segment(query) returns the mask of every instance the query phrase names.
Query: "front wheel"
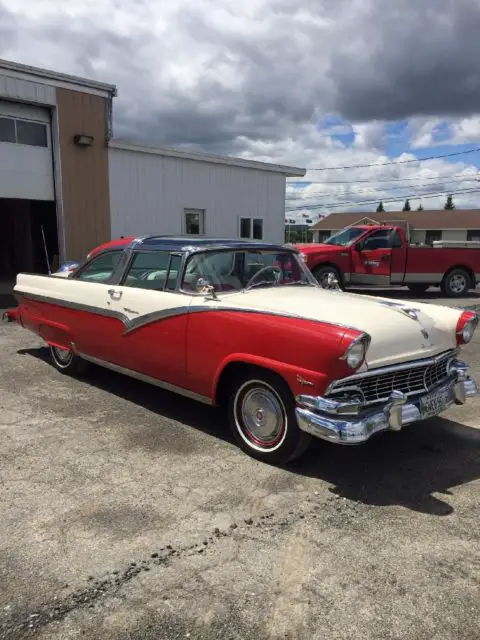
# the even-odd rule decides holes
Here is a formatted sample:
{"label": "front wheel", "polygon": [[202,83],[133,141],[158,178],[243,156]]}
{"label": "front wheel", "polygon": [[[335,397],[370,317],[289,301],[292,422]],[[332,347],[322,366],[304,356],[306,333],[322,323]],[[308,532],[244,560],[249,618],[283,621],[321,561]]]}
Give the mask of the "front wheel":
{"label": "front wheel", "polygon": [[468,273],[464,269],[456,268],[446,274],[441,285],[442,292],[449,297],[460,297],[467,294],[470,287],[470,278]]}
{"label": "front wheel", "polygon": [[54,367],[63,374],[74,375],[78,375],[84,372],[88,368],[88,363],[68,349],[64,349],[56,346],[50,345],[50,354]]}
{"label": "front wheel", "polygon": [[302,455],[310,444],[311,436],[301,431],[297,425],[294,400],[288,385],[280,378],[263,370],[259,371],[252,369],[235,382],[230,394],[228,406],[229,425],[235,439],[242,450],[256,459],[273,464],[282,464],[290,462]]}
{"label": "front wheel", "polygon": [[[329,289],[336,288],[343,289],[342,279],[340,274],[338,270],[334,267],[330,265],[324,265],[316,268],[312,272],[314,276],[319,283],[322,288]],[[335,283],[334,287],[331,283]]]}

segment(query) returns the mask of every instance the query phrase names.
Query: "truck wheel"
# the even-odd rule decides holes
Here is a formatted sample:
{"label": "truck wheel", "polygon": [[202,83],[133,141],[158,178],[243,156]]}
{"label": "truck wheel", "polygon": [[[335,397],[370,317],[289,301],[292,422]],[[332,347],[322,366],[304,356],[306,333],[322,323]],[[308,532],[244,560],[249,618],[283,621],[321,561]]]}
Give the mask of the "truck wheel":
{"label": "truck wheel", "polygon": [[340,289],[344,289],[342,278],[339,272],[335,267],[328,265],[324,265],[316,268],[312,271],[313,274],[316,279],[323,288],[329,288],[327,283],[328,283],[329,276],[332,276],[338,281]]}
{"label": "truck wheel", "polygon": [[228,409],[229,426],[236,441],[242,450],[252,457],[271,464],[285,464],[301,456],[306,450],[311,441],[311,436],[300,430],[296,422],[294,398],[287,384],[279,377],[266,371],[252,368],[236,379],[229,396]]}
{"label": "truck wheel", "polygon": [[62,349],[58,347],[50,345],[50,353],[54,367],[63,374],[72,375],[78,375],[84,373],[88,367],[88,363],[68,349]]}
{"label": "truck wheel", "polygon": [[422,294],[426,292],[430,285],[426,284],[416,283],[411,284],[407,285],[410,291],[415,294],[418,295]]}
{"label": "truck wheel", "polygon": [[441,285],[441,289],[444,294],[449,297],[460,297],[463,295],[467,294],[470,287],[470,276],[464,269],[456,268],[446,274]]}

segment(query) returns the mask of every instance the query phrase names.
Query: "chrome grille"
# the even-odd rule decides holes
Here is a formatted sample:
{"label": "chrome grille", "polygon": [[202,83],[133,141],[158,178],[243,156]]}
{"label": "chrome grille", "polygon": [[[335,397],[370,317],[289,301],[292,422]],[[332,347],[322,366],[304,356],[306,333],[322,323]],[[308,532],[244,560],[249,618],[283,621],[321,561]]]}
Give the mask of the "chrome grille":
{"label": "chrome grille", "polygon": [[434,358],[422,361],[415,361],[395,366],[382,368],[351,376],[335,382],[330,385],[327,396],[339,393],[340,391],[356,388],[362,391],[367,405],[387,400],[393,390],[398,390],[409,396],[428,391],[448,378],[448,364],[451,358],[455,356],[455,351],[450,351]]}

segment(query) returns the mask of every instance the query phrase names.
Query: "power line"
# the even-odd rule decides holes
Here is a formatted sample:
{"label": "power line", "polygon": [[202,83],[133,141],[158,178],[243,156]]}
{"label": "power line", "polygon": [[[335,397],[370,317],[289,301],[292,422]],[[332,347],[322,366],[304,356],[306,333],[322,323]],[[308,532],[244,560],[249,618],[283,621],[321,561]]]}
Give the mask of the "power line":
{"label": "power line", "polygon": [[[316,200],[332,195],[330,192],[328,193],[313,193],[310,195],[305,195],[290,193],[285,196],[285,200]],[[407,188],[405,187],[412,188],[425,189],[433,186],[433,185],[418,183],[417,184],[403,185],[389,187],[385,187],[383,192],[388,192],[394,190],[399,190]],[[353,195],[357,193],[374,194],[378,194],[378,199],[382,199],[382,189],[357,189]],[[446,188],[444,184],[439,186]],[[420,196],[423,194],[418,194],[416,195]]]}
{"label": "power line", "polygon": [[307,171],[318,171],[337,170],[361,168],[378,167],[411,163],[416,162],[422,162],[435,159],[438,159],[451,157],[468,154],[480,151],[480,147],[474,149],[455,152],[449,154],[435,155],[423,158],[419,158],[407,160],[393,161],[382,163],[375,163],[360,165],[355,165],[331,167],[313,168],[307,168]]}
{"label": "power line", "polygon": [[[404,195],[392,198],[382,198],[383,203],[396,202],[408,199],[427,199],[447,195],[459,195],[463,194],[476,193],[480,192],[479,188],[474,189],[451,191],[445,191],[427,194],[414,194]],[[328,203],[313,205],[308,204],[303,206],[285,209],[285,212],[296,211],[307,209],[330,208],[335,208],[339,206],[352,205],[359,205],[374,204],[378,203],[378,198],[364,201],[352,201],[352,200],[334,203]]]}
{"label": "power line", "polygon": [[[420,176],[411,176],[413,177],[397,178],[385,178],[371,179],[349,180],[327,180],[323,181],[319,180],[318,181],[310,180],[295,180],[287,181],[287,185],[300,185],[304,184],[308,186],[311,184],[319,184],[323,185],[334,184],[350,184],[367,183],[392,182],[418,180]],[[458,174],[451,176],[423,176],[421,180],[440,180],[449,181],[454,179],[467,182],[476,180],[480,177],[480,173],[473,177],[469,177],[462,174]]]}

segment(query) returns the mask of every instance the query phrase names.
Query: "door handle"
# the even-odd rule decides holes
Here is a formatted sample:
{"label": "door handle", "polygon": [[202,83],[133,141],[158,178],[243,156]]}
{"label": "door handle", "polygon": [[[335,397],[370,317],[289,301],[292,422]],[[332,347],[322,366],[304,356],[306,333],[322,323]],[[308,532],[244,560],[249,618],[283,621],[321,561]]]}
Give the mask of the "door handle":
{"label": "door handle", "polygon": [[384,261],[388,261],[390,260],[390,256],[389,256],[385,254],[384,254],[381,256],[381,260]]}
{"label": "door handle", "polygon": [[114,289],[109,289],[108,292],[109,296],[114,300],[119,300],[122,296],[123,291],[117,291]]}

